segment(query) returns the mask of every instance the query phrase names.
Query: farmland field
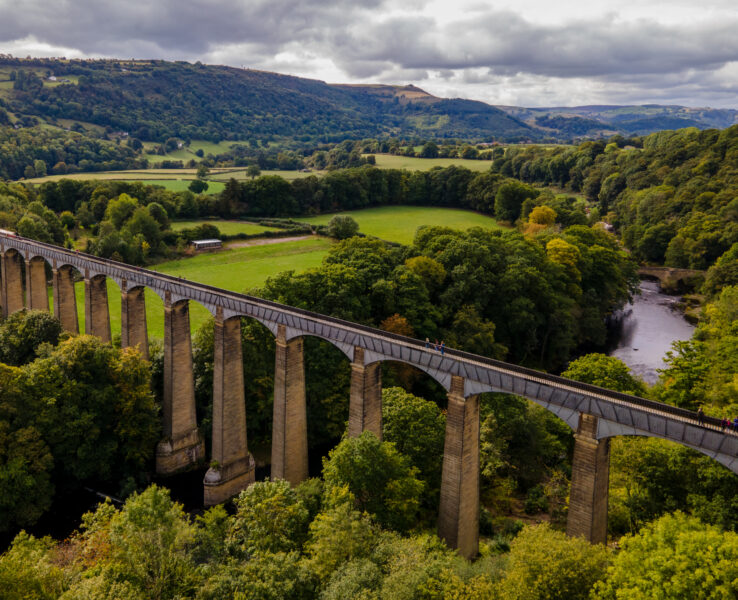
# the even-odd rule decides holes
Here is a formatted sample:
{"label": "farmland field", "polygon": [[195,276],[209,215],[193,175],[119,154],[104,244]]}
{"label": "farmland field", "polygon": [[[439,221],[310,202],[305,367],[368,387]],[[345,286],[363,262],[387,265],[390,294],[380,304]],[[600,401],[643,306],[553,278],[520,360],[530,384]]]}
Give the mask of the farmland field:
{"label": "farmland field", "polygon": [[488,171],[492,165],[492,161],[454,158],[421,158],[391,155],[389,154],[375,154],[376,166],[380,168],[402,169],[426,171],[434,167],[462,166],[470,170],[480,172]]}
{"label": "farmland field", "polygon": [[[287,270],[303,271],[320,265],[332,242],[322,238],[224,250],[220,252],[201,254],[194,257],[162,263],[149,268],[168,274],[237,292],[243,292],[263,284],[268,277]],[[163,339],[163,326],[164,316],[162,299],[154,292],[148,289],[145,294],[148,332],[151,339]],[[120,290],[115,282],[108,278],[107,282],[111,329],[113,337],[119,335],[121,326],[120,311]],[[196,330],[210,315],[205,307],[195,302],[190,302],[190,318],[192,331]],[[84,283],[76,283],[76,294],[80,331],[84,332]],[[54,305],[50,297],[50,306]]]}
{"label": "farmland field", "polygon": [[[295,170],[263,170],[260,175],[274,175],[279,176],[289,181],[296,179],[307,177],[313,175],[320,176],[325,173],[320,171],[303,172]],[[239,181],[247,180],[252,178],[247,173],[246,169],[232,170],[216,173],[211,172],[209,179],[220,181],[226,181],[233,178]]]}
{"label": "farmland field", "polygon": [[[425,225],[450,227],[454,229],[466,229],[474,226],[478,226],[496,229],[502,228],[494,218],[469,211],[457,209],[399,206],[391,206],[336,213],[342,215],[348,215],[354,218],[359,224],[361,233],[378,237],[385,240],[407,244],[411,243],[418,227]],[[327,224],[335,214],[327,214],[298,220],[312,224]]]}
{"label": "farmland field", "polygon": [[[137,170],[106,171],[51,175],[23,180],[27,183],[36,184],[64,179],[89,180],[140,181],[149,184],[159,184],[161,180],[180,181],[187,182],[183,189],[196,177],[196,169],[163,169],[150,168]],[[207,193],[214,193],[222,191],[226,181],[233,177],[238,180],[251,179],[246,174],[245,169],[236,169],[232,168],[212,168],[207,181],[211,189]],[[321,175],[321,172],[304,173],[297,171],[276,171],[262,171],[262,175],[277,175],[289,180],[312,175]]]}
{"label": "farmland field", "polygon": [[[149,185],[157,185],[162,186],[168,190],[176,192],[186,191],[193,179],[156,179],[148,180],[149,179],[141,181]],[[219,193],[224,189],[225,185],[224,183],[217,181],[207,181],[208,189],[203,193],[208,194],[214,194]]]}
{"label": "farmland field", "polygon": [[203,140],[193,140],[188,147],[184,145],[182,148],[169,152],[165,156],[151,153],[158,144],[151,142],[144,142],[144,148],[145,152],[142,156],[147,159],[152,163],[157,164],[166,160],[177,160],[188,161],[192,159],[198,161],[201,159],[194,154],[201,149],[206,157],[209,154],[217,155],[225,152],[229,149],[231,145],[239,142],[225,142],[215,143]]}
{"label": "farmland field", "polygon": [[[58,181],[62,179],[71,179],[85,181],[89,180],[98,181],[138,181],[150,185],[160,185],[171,191],[186,191],[191,181],[195,179],[195,173],[194,169],[166,170],[147,169],[145,170],[113,171],[68,174],[62,175],[53,175],[25,180],[26,183],[39,184],[49,181]],[[204,193],[213,194],[221,192],[226,185],[220,181],[208,181],[208,190]]]}
{"label": "farmland field", "polygon": [[275,230],[272,228],[266,227],[259,225],[241,221],[223,220],[199,220],[195,221],[178,221],[170,223],[172,230],[177,231],[187,228],[193,228],[203,224],[210,224],[216,226],[223,235],[234,235],[242,233],[251,235]]}

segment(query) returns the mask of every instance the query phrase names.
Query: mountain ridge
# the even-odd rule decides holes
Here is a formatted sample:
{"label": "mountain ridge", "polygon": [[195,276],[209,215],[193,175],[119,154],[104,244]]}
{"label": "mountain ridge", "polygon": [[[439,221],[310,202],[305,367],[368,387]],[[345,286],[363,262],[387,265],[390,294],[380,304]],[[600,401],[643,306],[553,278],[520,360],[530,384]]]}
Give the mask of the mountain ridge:
{"label": "mountain ridge", "polygon": [[515,142],[568,141],[619,134],[627,136],[685,127],[723,128],[738,122],[738,111],[731,109],[694,108],[670,105],[596,105],[531,108],[490,104],[478,100],[438,97],[413,84],[400,85],[332,83],[285,74],[220,65],[154,60],[114,60],[21,59],[0,55],[0,107],[8,113],[11,124],[25,123],[24,119],[38,119],[53,125],[63,120],[86,123],[116,131],[124,131],[143,140],[162,140],[168,137],[267,141],[287,140],[308,144],[337,142],[346,139],[401,137],[425,139],[461,139],[478,142],[500,141]]}

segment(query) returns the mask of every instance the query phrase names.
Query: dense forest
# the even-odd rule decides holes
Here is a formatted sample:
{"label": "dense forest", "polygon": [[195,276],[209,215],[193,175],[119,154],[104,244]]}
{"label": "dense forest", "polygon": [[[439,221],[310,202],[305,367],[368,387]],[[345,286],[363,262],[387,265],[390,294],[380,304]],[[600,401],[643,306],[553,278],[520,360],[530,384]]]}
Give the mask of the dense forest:
{"label": "dense forest", "polygon": [[598,205],[600,214],[618,230],[624,243],[640,260],[677,267],[705,269],[711,266],[738,241],[738,179],[738,125],[727,129],[700,131],[694,128],[656,133],[643,138],[614,138],[608,142],[586,142],[574,148],[511,148],[501,160],[495,161],[492,170],[530,183],[552,185],[583,194],[589,201]]}
{"label": "dense forest", "polygon": [[17,129],[0,124],[0,179],[12,179],[42,177],[52,174],[61,175],[79,172],[146,168],[146,163],[130,147],[92,138],[76,132],[63,131],[59,129],[25,128]]}

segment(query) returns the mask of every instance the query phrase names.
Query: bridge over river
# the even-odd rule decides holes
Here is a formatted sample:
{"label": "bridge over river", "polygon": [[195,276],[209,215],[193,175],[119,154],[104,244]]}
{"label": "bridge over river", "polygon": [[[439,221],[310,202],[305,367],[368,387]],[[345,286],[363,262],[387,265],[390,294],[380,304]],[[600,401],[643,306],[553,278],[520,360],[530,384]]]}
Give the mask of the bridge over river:
{"label": "bridge over river", "polygon": [[205,505],[221,503],[254,481],[254,462],[248,450],[246,428],[248,401],[244,394],[240,328],[242,317],[255,319],[268,328],[276,338],[271,476],[297,484],[308,476],[307,426],[302,338],[312,335],[332,343],[346,355],[352,366],[348,432],[353,437],[368,429],[381,438],[381,362],[394,361],[409,364],[429,374],[449,392],[438,525],[439,535],[464,556],[471,557],[478,551],[479,491],[479,393],[498,392],[526,397],[554,413],[574,430],[575,440],[567,532],[594,542],[606,542],[610,438],[619,435],[653,436],[676,442],[705,453],[738,474],[738,436],[722,431],[718,419],[706,418],[701,425],[693,412],[449,348],[442,354],[418,340],[250,296],[228,291],[0,232],[0,300],[4,316],[25,307],[49,310],[46,264],[52,268],[53,311],[67,331],[79,332],[74,283],[75,270],[84,278],[85,332],[111,341],[106,278],[114,279],[121,289],[122,346],[137,346],[145,358],[148,352],[144,288],[150,288],[163,299],[165,316],[163,415],[163,438],[157,447],[156,468],[163,475],[189,468],[206,458],[196,419],[188,302],[201,302],[214,315],[214,358],[212,464],[204,479]]}

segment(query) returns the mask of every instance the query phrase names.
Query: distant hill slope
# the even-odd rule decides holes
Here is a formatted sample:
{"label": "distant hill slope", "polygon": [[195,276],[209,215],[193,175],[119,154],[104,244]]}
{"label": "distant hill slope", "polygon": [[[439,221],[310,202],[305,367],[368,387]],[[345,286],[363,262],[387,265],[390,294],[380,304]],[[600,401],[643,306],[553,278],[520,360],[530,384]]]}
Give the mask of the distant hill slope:
{"label": "distant hill slope", "polygon": [[730,109],[694,108],[671,105],[593,105],[589,106],[533,108],[505,106],[498,107],[511,116],[524,122],[535,128],[540,127],[547,129],[552,133],[567,137],[578,137],[620,134],[629,135],[644,135],[662,130],[695,127],[702,129],[715,128],[722,129],[738,123],[738,111]]}
{"label": "distant hill slope", "polygon": [[565,141],[586,137],[643,134],[664,129],[726,127],[738,121],[738,110],[695,109],[676,106],[593,106],[544,108],[500,107],[473,100],[438,98],[415,86],[329,84],[320,81],[260,71],[180,62],[105,60],[17,59],[0,56],[0,107],[6,108],[16,123],[28,124],[30,116],[67,127],[72,123],[80,122],[127,133],[142,140],[161,141],[169,137],[216,140],[288,140],[310,143],[393,136],[429,139],[459,138],[471,141]]}
{"label": "distant hill slope", "polygon": [[[479,102],[435,98],[414,87],[329,85],[324,82],[266,72],[179,62],[98,60],[94,61],[37,59],[0,59],[0,98],[15,115],[32,115],[48,119],[70,119],[125,131],[143,140],[160,140],[167,137],[269,140],[284,137],[305,141],[338,141],[348,138],[380,137],[389,136],[457,137],[482,141],[497,137],[510,140],[535,138],[536,130],[495,107]],[[10,81],[11,71],[25,71],[23,87]],[[51,73],[56,81],[48,81]]]}

